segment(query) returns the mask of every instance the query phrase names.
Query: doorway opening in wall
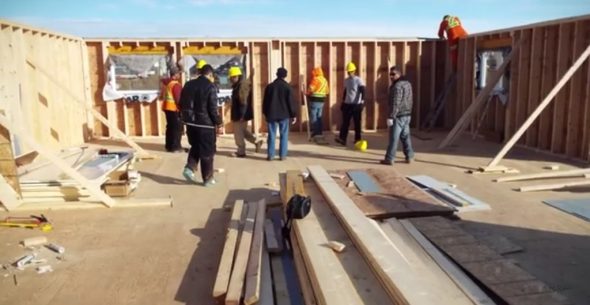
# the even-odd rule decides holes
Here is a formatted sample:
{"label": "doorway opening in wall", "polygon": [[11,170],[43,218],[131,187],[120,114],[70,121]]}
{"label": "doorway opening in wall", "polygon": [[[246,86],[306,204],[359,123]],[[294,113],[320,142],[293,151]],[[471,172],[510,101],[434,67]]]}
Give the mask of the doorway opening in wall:
{"label": "doorway opening in wall", "polygon": [[500,68],[511,51],[510,47],[490,49],[478,49],[477,52],[475,66],[475,89],[477,94],[487,86],[494,86],[487,98],[484,106],[476,118],[476,124],[473,133],[473,138],[481,136],[488,140],[496,142],[502,142],[504,135],[504,123],[509,94],[510,74],[509,66],[504,72],[499,81],[494,85],[492,82],[493,74]]}

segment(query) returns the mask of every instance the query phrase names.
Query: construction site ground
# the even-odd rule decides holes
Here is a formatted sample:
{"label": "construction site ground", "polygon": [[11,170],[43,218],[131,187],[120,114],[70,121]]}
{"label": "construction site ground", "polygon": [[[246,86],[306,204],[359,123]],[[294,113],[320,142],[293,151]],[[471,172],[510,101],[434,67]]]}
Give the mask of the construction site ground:
{"label": "construction site ground", "polygon": [[[320,146],[307,142],[305,134],[290,134],[289,156],[286,161],[266,161],[266,153],[255,154],[251,145],[246,159],[232,157],[235,148],[232,136],[220,136],[215,166],[226,171],[217,175],[218,185],[209,188],[187,183],[180,174],[187,158],[185,153],[170,154],[163,151],[163,139],[142,140],[141,145],[163,158],[140,162],[135,166],[142,174],[142,181],[133,198],[173,197],[174,207],[99,208],[90,210],[49,211],[42,212],[53,222],[54,230],[50,232],[13,228],[0,228],[0,263],[6,264],[26,252],[18,243],[25,238],[43,235],[66,248],[64,259],[53,264],[54,273],[38,274],[32,269],[17,273],[16,279],[0,268],[0,304],[68,305],[79,304],[215,304],[211,292],[223,246],[230,212],[226,207],[237,199],[254,200],[261,197],[272,198],[274,191],[278,191],[278,173],[318,164],[329,170],[378,167],[387,143],[386,134],[367,133],[369,151],[362,153],[336,145]],[[508,256],[532,274],[566,296],[575,304],[590,304],[590,223],[543,204],[544,199],[588,198],[590,187],[559,191],[521,193],[513,190],[518,186],[565,180],[554,180],[496,183],[491,180],[501,175],[474,175],[465,173],[469,169],[485,166],[501,145],[465,137],[457,145],[444,151],[434,150],[444,133],[427,134],[432,140],[412,138],[416,151],[416,160],[411,164],[405,164],[400,151],[394,168],[404,175],[428,175],[436,179],[457,185],[459,189],[489,204],[492,211],[461,213],[462,227],[469,232],[503,235],[525,250]],[[557,164],[564,170],[585,165],[522,149],[514,149],[502,165],[519,169],[523,174],[541,172],[546,164]],[[98,142],[104,145],[114,145],[113,141]],[[0,211],[2,219],[10,214]],[[326,137],[333,143],[331,134]]]}

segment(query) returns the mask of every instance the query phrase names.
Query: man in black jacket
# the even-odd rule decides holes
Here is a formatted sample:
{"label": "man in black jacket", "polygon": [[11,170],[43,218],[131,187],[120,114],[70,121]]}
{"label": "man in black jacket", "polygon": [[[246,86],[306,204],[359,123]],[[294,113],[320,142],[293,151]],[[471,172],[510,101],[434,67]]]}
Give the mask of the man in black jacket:
{"label": "man in black jacket", "polygon": [[385,165],[392,165],[394,161],[397,148],[397,142],[401,139],[404,154],[407,163],[411,163],[414,157],[414,152],[412,148],[410,136],[410,125],[413,100],[411,83],[402,75],[400,70],[395,66],[391,68],[389,73],[392,83],[389,88],[389,97],[390,113],[386,123],[389,128],[389,142],[384,159],[379,162]]}
{"label": "man in black jacket", "polygon": [[231,118],[235,142],[237,146],[237,152],[235,153],[235,157],[242,158],[246,157],[246,140],[256,145],[256,152],[259,153],[263,140],[258,140],[248,129],[248,121],[253,120],[252,96],[251,83],[248,79],[243,79],[242,72],[240,67],[234,66],[229,69],[228,75],[232,83],[231,110]]}
{"label": "man in black jacket", "polygon": [[180,105],[182,121],[187,125],[187,138],[191,146],[187,160],[187,163],[183,171],[183,176],[190,182],[196,183],[194,172],[198,166],[199,160],[201,163],[201,173],[204,186],[213,186],[216,182],[213,176],[213,161],[216,150],[216,129],[220,130],[222,123],[217,107],[217,89],[214,84],[213,68],[209,65],[205,65],[202,69],[201,75],[197,78],[186,83],[181,93]]}
{"label": "man in black jacket", "polygon": [[267,144],[267,160],[273,160],[275,153],[275,140],[277,127],[279,128],[280,138],[280,145],[279,152],[280,160],[285,160],[287,156],[288,146],[289,123],[293,124],[296,122],[297,110],[297,105],[294,99],[291,87],[285,80],[287,76],[287,70],[281,67],[276,72],[277,79],[266,87],[263,100],[263,113],[267,122],[268,135]]}

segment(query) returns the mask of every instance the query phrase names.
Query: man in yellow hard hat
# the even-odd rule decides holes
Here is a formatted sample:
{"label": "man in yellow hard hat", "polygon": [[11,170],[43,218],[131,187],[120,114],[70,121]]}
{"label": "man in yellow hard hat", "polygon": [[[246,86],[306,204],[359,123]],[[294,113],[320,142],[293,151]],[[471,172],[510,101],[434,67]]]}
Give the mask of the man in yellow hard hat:
{"label": "man in yellow hard hat", "polygon": [[339,136],[334,140],[340,144],[346,146],[346,142],[349,129],[350,120],[353,119],[355,130],[355,143],[362,139],[361,128],[361,115],[364,107],[365,89],[365,85],[362,79],[356,75],[356,66],[353,62],[349,62],[346,66],[346,70],[348,73],[348,78],[345,79],[344,86],[345,87],[341,106],[342,115],[343,119],[341,124]]}
{"label": "man in yellow hard hat", "polygon": [[207,66],[207,62],[205,60],[201,59],[197,61],[196,67],[198,75],[201,75],[202,73],[202,69],[206,64]]}
{"label": "man in yellow hard hat", "polygon": [[248,121],[253,120],[252,96],[251,83],[248,79],[243,79],[242,70],[236,66],[232,66],[228,72],[228,76],[232,84],[231,109],[231,119],[233,128],[234,138],[237,148],[236,157],[241,158],[246,157],[246,149],[245,140],[255,145],[257,154],[259,152],[263,142],[262,140],[257,140],[248,128]]}

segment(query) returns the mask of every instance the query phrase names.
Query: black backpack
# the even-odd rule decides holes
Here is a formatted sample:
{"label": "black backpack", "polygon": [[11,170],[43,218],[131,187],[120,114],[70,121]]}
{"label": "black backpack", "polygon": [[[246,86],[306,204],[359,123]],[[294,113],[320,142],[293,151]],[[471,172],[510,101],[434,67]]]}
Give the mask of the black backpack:
{"label": "black backpack", "polygon": [[289,238],[293,219],[302,219],[309,214],[311,207],[311,199],[309,196],[305,197],[296,193],[295,195],[290,198],[287,204],[286,211],[287,220],[282,230],[283,237],[287,239]]}

